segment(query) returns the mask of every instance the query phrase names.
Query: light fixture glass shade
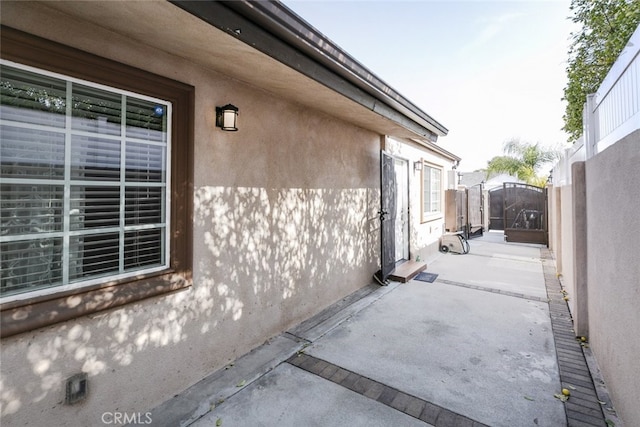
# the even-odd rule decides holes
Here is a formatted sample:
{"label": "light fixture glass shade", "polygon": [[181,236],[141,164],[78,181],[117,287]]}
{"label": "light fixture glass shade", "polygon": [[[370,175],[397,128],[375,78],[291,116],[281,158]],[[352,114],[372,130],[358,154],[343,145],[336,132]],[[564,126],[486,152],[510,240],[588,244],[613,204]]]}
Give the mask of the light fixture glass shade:
{"label": "light fixture glass shade", "polygon": [[238,108],[230,104],[228,104],[222,107],[216,107],[216,126],[220,127],[223,131],[238,131],[237,122]]}

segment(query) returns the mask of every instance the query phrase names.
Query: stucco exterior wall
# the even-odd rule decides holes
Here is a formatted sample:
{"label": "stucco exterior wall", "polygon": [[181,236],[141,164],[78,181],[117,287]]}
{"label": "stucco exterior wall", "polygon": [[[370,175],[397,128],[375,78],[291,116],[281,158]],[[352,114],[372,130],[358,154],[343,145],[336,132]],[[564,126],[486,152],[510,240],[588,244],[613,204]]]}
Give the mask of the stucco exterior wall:
{"label": "stucco exterior wall", "polygon": [[562,241],[562,231],[561,216],[562,206],[561,189],[551,185],[548,190],[550,204],[549,209],[549,248],[554,253],[555,257],[557,271],[561,272],[563,267],[562,260],[562,254],[560,250],[560,246]]}
{"label": "stucco exterior wall", "polygon": [[572,258],[573,268],[572,282],[573,288],[571,297],[569,301],[574,324],[574,330],[577,336],[588,336],[588,287],[587,264],[588,243],[587,240],[587,222],[585,166],[585,161],[579,161],[571,164],[572,188],[572,212],[573,234],[572,244],[573,250],[573,254]]}
{"label": "stucco exterior wall", "polygon": [[559,212],[559,197],[557,197],[557,193],[556,188],[549,184],[546,185],[548,197],[547,199],[548,217],[549,222],[548,233],[548,247],[556,256],[555,260],[557,265],[558,261],[556,252],[557,244],[557,236],[558,232],[551,222],[551,218],[554,218]]}
{"label": "stucco exterior wall", "polygon": [[[379,135],[287,101],[184,60],[54,12],[33,8],[25,1],[23,14],[13,14],[13,27],[193,85],[196,89],[194,213],[194,284],[189,289],[99,313],[2,340],[2,422],[7,425],[100,425],[104,412],[143,413],[275,335],[368,283],[379,264]],[[64,406],[64,380],[80,371],[89,372],[89,397],[80,404]],[[239,107],[239,132],[225,133],[214,127],[214,107],[231,102]]]}
{"label": "stucco exterior wall", "polygon": [[640,129],[587,161],[586,169],[588,225],[588,298],[590,342],[617,411],[625,424],[631,426],[640,425],[640,409],[638,405],[640,368],[640,341],[634,337],[640,326],[640,259],[639,255],[640,227],[640,199],[639,195],[640,175],[637,168],[640,163]]}
{"label": "stucco exterior wall", "polygon": [[570,184],[560,187],[561,201],[560,221],[561,227],[560,233],[562,237],[560,248],[562,261],[561,268],[558,273],[562,275],[561,279],[563,287],[567,291],[569,299],[569,307],[571,312],[575,310],[574,303],[575,290],[574,273],[574,259],[573,236],[574,232],[573,228],[574,224],[573,219],[573,203],[572,188]]}
{"label": "stucco exterior wall", "polygon": [[558,186],[548,186],[549,238],[549,248],[553,252],[555,259],[556,271],[560,278],[564,287],[567,292],[573,292],[573,264],[572,260],[573,252],[572,189],[570,184]]}
{"label": "stucco exterior wall", "polygon": [[[640,237],[640,199],[637,195],[640,184],[638,169],[640,162],[640,129],[584,162],[584,182],[576,182],[577,177],[574,170],[573,182],[555,188],[556,198],[552,203],[557,209],[551,209],[550,226],[558,229],[553,248],[561,262],[557,271],[563,274],[563,283],[569,294],[569,305],[574,316],[574,327],[577,335],[588,335],[590,345],[618,414],[626,425],[640,425],[640,409],[637,404],[640,388],[637,379],[640,374],[638,359],[640,344],[633,336],[633,331],[640,329],[640,266],[638,254],[638,243]],[[586,279],[577,284],[586,288],[575,290],[574,267],[586,269]],[[575,204],[576,191],[586,193],[586,206]],[[575,236],[576,228],[586,227],[581,236]],[[577,215],[584,216],[576,223]],[[578,241],[587,242],[576,247]]]}

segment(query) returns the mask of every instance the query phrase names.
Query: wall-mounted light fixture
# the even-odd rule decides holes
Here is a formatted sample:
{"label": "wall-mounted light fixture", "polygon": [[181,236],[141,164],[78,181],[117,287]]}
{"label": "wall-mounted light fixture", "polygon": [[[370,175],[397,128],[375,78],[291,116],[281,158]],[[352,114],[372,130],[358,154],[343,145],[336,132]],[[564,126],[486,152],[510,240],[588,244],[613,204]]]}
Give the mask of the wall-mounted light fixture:
{"label": "wall-mounted light fixture", "polygon": [[423,163],[420,159],[420,161],[415,161],[414,164],[414,171],[421,171],[423,168]]}
{"label": "wall-mounted light fixture", "polygon": [[237,122],[238,108],[230,104],[228,104],[222,107],[216,107],[216,126],[220,128],[225,131],[238,131]]}

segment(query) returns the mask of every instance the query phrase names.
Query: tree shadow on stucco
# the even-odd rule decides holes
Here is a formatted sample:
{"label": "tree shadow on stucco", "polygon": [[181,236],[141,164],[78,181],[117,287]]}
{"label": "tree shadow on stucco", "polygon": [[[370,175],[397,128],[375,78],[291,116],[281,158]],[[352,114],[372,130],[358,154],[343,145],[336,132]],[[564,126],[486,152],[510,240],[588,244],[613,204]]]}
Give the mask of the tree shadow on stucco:
{"label": "tree shadow on stucco", "polygon": [[[2,374],[0,398],[4,422],[19,422],[19,411],[32,403],[43,401],[56,403],[49,406],[47,418],[58,419],[56,412],[82,410],[83,414],[94,414],[96,418],[86,422],[99,425],[99,416],[106,411],[134,412],[148,409],[144,393],[131,394],[115,408],[105,407],[100,395],[114,391],[103,390],[101,376],[110,375],[109,382],[124,390],[147,390],[172,389],[178,375],[183,384],[192,384],[201,379],[201,373],[216,370],[273,336],[320,311],[327,306],[370,282],[371,273],[378,268],[379,250],[378,220],[379,190],[374,188],[329,189],[200,187],[194,194],[194,256],[193,287],[104,311],[3,340],[3,358],[26,361],[9,375]],[[89,373],[90,394],[77,408],[64,406],[64,380],[77,372]],[[157,396],[165,396],[167,392],[159,390]]]}

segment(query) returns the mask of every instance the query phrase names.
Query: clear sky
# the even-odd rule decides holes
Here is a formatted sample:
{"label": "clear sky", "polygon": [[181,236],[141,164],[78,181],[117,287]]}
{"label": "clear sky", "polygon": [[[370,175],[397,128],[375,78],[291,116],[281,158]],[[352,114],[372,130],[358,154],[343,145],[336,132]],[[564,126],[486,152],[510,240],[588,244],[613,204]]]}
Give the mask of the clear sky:
{"label": "clear sky", "polygon": [[571,31],[575,28],[570,20],[569,0],[438,1],[354,0],[284,0],[286,5],[388,84],[450,130],[448,135],[440,138],[438,144],[462,158],[460,171],[470,171],[486,167],[488,159],[502,154],[503,143],[509,139],[516,138],[554,148],[567,147],[567,135],[562,131],[565,103],[561,100],[566,82],[566,63]]}

